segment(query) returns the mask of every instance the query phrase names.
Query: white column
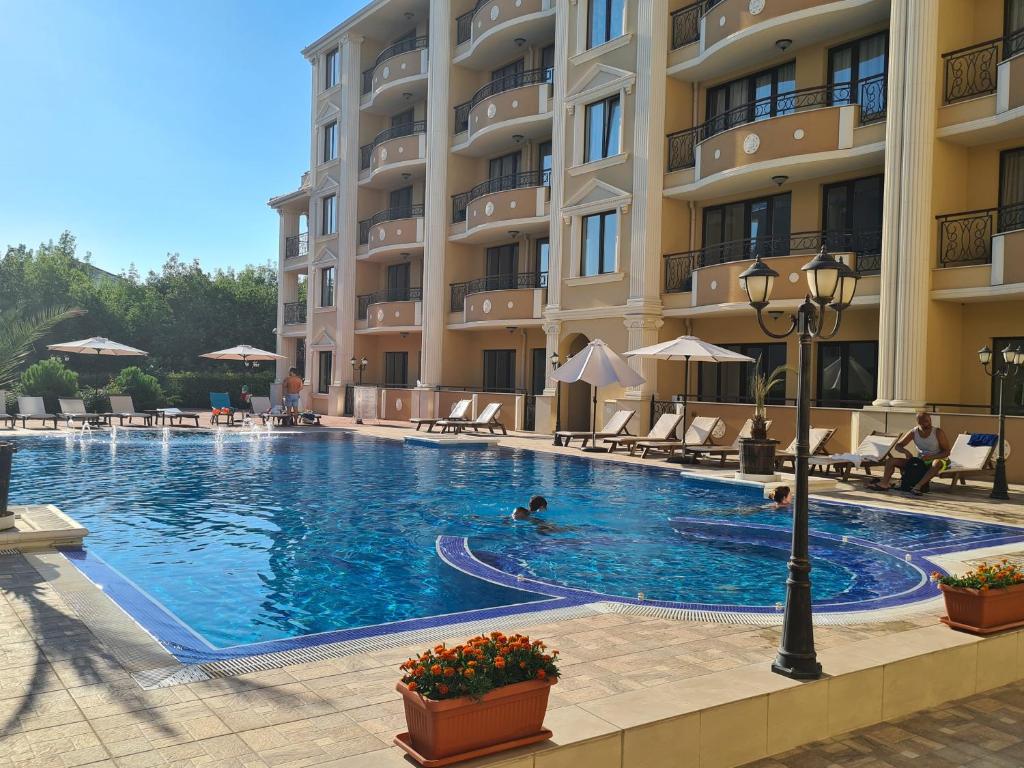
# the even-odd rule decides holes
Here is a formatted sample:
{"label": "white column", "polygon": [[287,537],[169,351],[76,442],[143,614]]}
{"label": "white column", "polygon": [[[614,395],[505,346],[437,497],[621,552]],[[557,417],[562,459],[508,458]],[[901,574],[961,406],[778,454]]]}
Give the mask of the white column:
{"label": "white column", "polygon": [[442,356],[446,314],[445,256],[447,248],[449,213],[448,157],[451,133],[451,111],[449,107],[449,72],[451,53],[451,33],[452,21],[450,0],[431,0],[429,21],[428,82],[426,150],[427,162],[425,197],[422,327],[422,353],[421,380],[424,386],[435,386],[442,383]]}
{"label": "white column", "polygon": [[[286,214],[284,210],[278,208],[279,220],[279,251],[278,274],[278,291],[276,332],[276,353],[282,355],[286,355],[283,333],[284,327],[284,303],[288,300],[285,289],[285,261],[286,239],[290,230],[289,222],[298,218],[293,214]],[[288,359],[277,359],[275,373],[275,382],[280,383],[286,374],[290,363]]]}
{"label": "white column", "polygon": [[544,393],[546,395],[555,395],[555,387],[554,383],[551,379],[554,369],[551,361],[552,355],[559,352],[562,321],[558,320],[546,320],[542,327],[546,337],[546,383]]}
{"label": "white column", "polygon": [[566,114],[565,99],[567,88],[567,70],[569,58],[569,15],[572,9],[565,2],[556,4],[554,67],[552,93],[552,162],[550,198],[549,252],[547,300],[546,310],[559,310],[563,274],[563,248],[568,246],[568,238],[563,237],[564,229],[561,217],[563,197],[566,149]]}
{"label": "white column", "polygon": [[937,51],[938,15],[935,3],[916,0],[895,0],[892,4],[890,23],[890,66],[887,120],[880,326],[879,403],[898,408],[918,408],[925,402],[925,373],[932,232],[932,182],[937,90]]}
{"label": "white column", "polygon": [[[626,317],[624,321],[627,331],[628,349],[637,349],[657,343],[659,339],[659,331],[664,322],[661,318],[635,315]],[[649,358],[630,357],[629,361],[630,367],[646,379],[645,383],[636,387],[630,387],[627,391],[627,397],[639,399],[648,397],[656,392],[657,378],[657,361]]]}
{"label": "white column", "polygon": [[336,335],[334,382],[337,386],[351,382],[353,373],[349,361],[354,353],[354,338],[356,303],[356,241],[359,161],[359,133],[361,77],[360,56],[362,37],[355,35],[347,35],[342,38],[341,69],[341,98],[339,124],[339,156],[338,245]]}

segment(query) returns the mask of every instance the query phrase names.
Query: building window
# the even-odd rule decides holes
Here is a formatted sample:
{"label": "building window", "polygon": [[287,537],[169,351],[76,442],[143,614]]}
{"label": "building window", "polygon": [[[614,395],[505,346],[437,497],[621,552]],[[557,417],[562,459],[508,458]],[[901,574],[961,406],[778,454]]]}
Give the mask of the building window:
{"label": "building window", "polygon": [[537,287],[545,287],[548,283],[550,248],[549,238],[538,238],[535,242],[535,260],[534,265],[537,278]]}
{"label": "building window", "polygon": [[1019,147],[1002,151],[1000,155],[1000,163],[999,196],[998,203],[999,209],[997,225],[999,233],[1021,228],[1024,224],[1024,174],[1024,147]]}
{"label": "building window", "polygon": [[709,136],[736,126],[795,112],[794,98],[790,95],[795,89],[795,62],[788,63],[708,89],[706,105],[706,135]]}
{"label": "building window", "polygon": [[[726,364],[700,363],[698,369],[698,387],[699,399],[706,402],[749,403],[753,402],[751,379],[756,369],[768,375],[779,366],[786,364],[786,343],[757,343],[755,344],[734,344],[721,346],[753,358],[757,363],[730,363]],[[772,390],[766,401],[771,404],[784,404],[786,389],[785,374],[782,379]]]}
{"label": "building window", "polygon": [[335,295],[335,267],[326,267],[321,270],[320,303],[320,307],[333,307]]}
{"label": "building window", "polygon": [[823,209],[822,218],[826,247],[833,253],[852,252],[857,254],[857,269],[861,272],[874,272],[880,269],[881,238],[883,207],[883,175],[876,175],[823,186]]}
{"label": "building window", "polygon": [[299,376],[305,379],[306,357],[306,342],[304,338],[296,339],[295,350],[294,366]]}
{"label": "building window", "polygon": [[614,272],[616,268],[616,258],[618,231],[618,215],[616,211],[610,211],[582,217],[582,241],[581,276],[590,276]]}
{"label": "building window", "polygon": [[499,349],[495,350],[484,350],[483,371],[483,390],[493,392],[513,392],[515,388],[515,350]]}
{"label": "building window", "polygon": [[621,150],[621,137],[622,121],[620,96],[617,94],[587,106],[585,116],[585,162],[591,162],[618,154]]}
{"label": "building window", "polygon": [[[859,104],[870,107],[873,111],[884,107],[884,90],[873,85],[887,70],[888,32],[880,32],[829,50],[829,84],[831,88],[830,103],[834,105]],[[881,92],[882,104],[878,104],[877,90]]]}
{"label": "building window", "polygon": [[317,392],[320,394],[328,394],[332,378],[333,353],[330,351],[320,351],[318,357],[318,363]]}
{"label": "building window", "polygon": [[321,219],[321,235],[332,235],[336,233],[336,228],[337,224],[336,217],[336,197],[333,195],[322,198]]}
{"label": "building window", "polygon": [[625,0],[591,0],[588,9],[587,48],[593,48],[620,36],[624,33],[624,12]]}
{"label": "building window", "polygon": [[1006,0],[1004,12],[1004,45],[1003,60],[1009,59],[1024,50],[1024,35],[1017,35],[1024,27],[1024,0]]}
{"label": "building window", "polygon": [[818,344],[817,367],[817,381],[818,405],[824,407],[856,407],[869,404],[876,398],[878,341],[856,341],[852,342],[831,342]]}
{"label": "building window", "polygon": [[328,162],[337,159],[337,122],[333,121],[324,127],[323,135],[322,162]]}
{"label": "building window", "polygon": [[790,224],[791,202],[789,193],[780,195],[737,202],[705,208],[703,214],[703,266],[739,260],[753,257],[754,253],[763,257],[788,255],[790,246]]}
{"label": "building window", "polygon": [[384,358],[385,368],[385,385],[391,386],[404,387],[408,385],[408,352],[385,352]]}
{"label": "building window", "polygon": [[324,64],[325,69],[324,90],[334,87],[338,82],[339,76],[339,50],[332,50],[325,55]]}
{"label": "building window", "polygon": [[[1018,376],[1010,377],[1006,380],[1003,395],[1004,414],[1024,416],[1024,377]],[[993,338],[990,347],[993,351],[993,363],[1002,365],[1002,352],[1007,346],[1024,348],[1024,337]],[[999,405],[999,380],[993,376],[991,383],[991,413],[997,414]]]}
{"label": "building window", "polygon": [[504,245],[487,248],[485,258],[486,290],[502,290],[513,289],[517,287],[518,260],[518,244],[513,243]]}

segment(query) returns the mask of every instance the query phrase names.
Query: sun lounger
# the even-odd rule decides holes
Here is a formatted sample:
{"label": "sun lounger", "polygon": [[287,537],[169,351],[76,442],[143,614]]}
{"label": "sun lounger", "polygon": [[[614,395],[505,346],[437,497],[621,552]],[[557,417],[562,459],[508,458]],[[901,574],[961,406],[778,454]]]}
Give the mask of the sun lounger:
{"label": "sun lounger", "polygon": [[42,397],[18,397],[18,412],[14,417],[22,422],[22,428],[27,427],[28,420],[41,421],[45,424],[48,420],[53,422],[53,429],[57,428],[58,417],[53,414],[45,413],[45,406]]}
{"label": "sun lounger", "polygon": [[[809,433],[808,456],[828,455],[827,444],[835,432],[835,428],[817,428],[811,427]],[[786,449],[776,454],[776,467],[781,469],[786,461],[793,463],[795,471],[796,447],[796,437]]]}
{"label": "sun lounger", "polygon": [[[961,433],[957,437],[950,451],[949,459],[950,466],[938,474],[936,478],[951,478],[950,490],[954,489],[959,479],[960,485],[966,485],[966,477],[981,474],[987,474],[993,470],[992,458],[997,448],[997,445],[979,446],[969,446],[971,435],[966,433]],[[1009,449],[1008,442],[1006,448],[1007,453]]]}
{"label": "sun lounger", "polygon": [[156,409],[151,412],[157,420],[164,424],[170,423],[171,426],[183,426],[184,420],[188,419],[193,421],[195,427],[199,427],[199,418],[201,414],[191,411],[183,411],[175,407],[165,408]]}
{"label": "sun lounger", "polygon": [[677,451],[684,452],[687,448],[709,445],[714,432],[720,427],[722,420],[718,417],[699,417],[694,418],[688,426],[683,440],[663,441],[640,441],[636,444],[636,448],[640,449],[642,458],[646,458],[652,452],[665,453],[670,456]]}
{"label": "sun lounger", "polygon": [[419,431],[422,425],[427,425],[428,432],[432,432],[435,425],[442,421],[447,421],[451,422],[460,421],[466,421],[465,417],[472,403],[472,399],[462,399],[453,404],[449,414],[446,418],[428,418],[414,417],[408,421],[416,425],[416,431]]}
{"label": "sun lounger", "polygon": [[293,423],[293,419],[291,414],[284,411],[282,406],[272,406],[270,398],[266,396],[251,396],[251,402],[254,415],[259,417],[264,425],[270,422],[280,425],[289,425]]}
{"label": "sun lounger", "polygon": [[94,424],[109,423],[109,418],[102,414],[86,412],[83,400],[71,398],[59,398],[59,402],[61,411],[58,415],[59,418],[65,420],[69,426],[78,422]]}
{"label": "sun lounger", "polygon": [[7,390],[0,390],[0,426],[7,424],[9,422],[10,429],[16,427],[15,417],[7,413],[6,405],[7,397]]}
{"label": "sun lounger", "polygon": [[872,467],[883,465],[901,436],[873,431],[863,439],[855,452],[848,454],[832,454],[825,456],[813,456],[808,460],[812,470],[816,467],[822,469],[826,472],[833,470],[839,472],[843,480],[847,480],[853,469],[858,467],[863,469],[870,476]]}
{"label": "sun lounger", "polygon": [[[729,457],[739,457],[741,439],[751,438],[753,420],[748,418],[742,426],[732,444],[727,446],[711,445],[703,445],[695,447],[690,447],[685,450],[686,455],[692,456],[695,462],[705,457],[718,457],[722,466]],[[766,423],[766,430],[770,430],[773,421],[769,420]]]}
{"label": "sun lounger", "polygon": [[135,418],[140,418],[145,426],[151,426],[153,421],[153,414],[139,412],[135,410],[133,400],[130,395],[112,395],[109,397],[111,412],[103,414],[109,421],[118,417],[120,426],[124,426],[126,418],[131,425]]}
{"label": "sun lounger", "polygon": [[629,435],[627,425],[635,414],[635,410],[623,409],[618,411],[609,418],[602,429],[595,434],[591,431],[559,431],[555,433],[556,441],[569,448],[573,439],[580,439],[582,442],[580,447],[584,449],[591,438],[600,439]]}
{"label": "sun lounger", "polygon": [[500,429],[503,435],[507,434],[507,429],[498,419],[501,407],[501,403],[489,403],[476,418],[468,421],[460,420],[453,421],[442,420],[437,423],[442,429],[442,433],[451,431],[457,433],[468,430],[479,432],[487,429],[491,434],[495,434],[495,429]]}
{"label": "sun lounger", "polygon": [[[211,392],[209,395],[211,407],[211,424],[219,424],[223,423],[229,426],[235,426],[235,409],[232,407],[228,393],[219,392]],[[227,409],[227,413],[219,412]]]}
{"label": "sun lounger", "polygon": [[630,455],[634,455],[636,444],[641,441],[654,442],[677,441],[676,429],[682,418],[682,413],[666,413],[661,415],[646,437],[623,435],[603,439],[603,442],[609,444],[609,452],[615,452],[618,447],[628,447]]}

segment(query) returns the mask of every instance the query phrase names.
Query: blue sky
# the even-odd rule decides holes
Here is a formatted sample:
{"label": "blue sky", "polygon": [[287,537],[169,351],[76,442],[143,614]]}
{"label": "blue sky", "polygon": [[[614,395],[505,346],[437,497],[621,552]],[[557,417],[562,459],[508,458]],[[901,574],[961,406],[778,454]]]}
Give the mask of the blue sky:
{"label": "blue sky", "polygon": [[118,273],[134,262],[142,272],[161,266],[168,251],[199,260],[205,268],[242,266],[277,259],[277,215],[265,205],[268,197],[295,189],[309,161],[309,65],[298,52],[364,4],[359,0],[296,3],[266,0],[179,0],[169,3],[141,0],[0,0],[0,248],[21,242],[33,247],[67,229],[77,236],[80,252],[91,251],[95,265]]}

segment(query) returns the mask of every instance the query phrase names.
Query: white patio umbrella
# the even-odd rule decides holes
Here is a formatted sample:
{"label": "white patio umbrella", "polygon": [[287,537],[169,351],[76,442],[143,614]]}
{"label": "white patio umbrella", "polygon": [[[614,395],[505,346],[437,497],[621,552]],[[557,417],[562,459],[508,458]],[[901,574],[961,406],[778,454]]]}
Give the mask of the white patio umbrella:
{"label": "white patio umbrella", "polygon": [[147,356],[147,352],[101,337],[95,337],[87,339],[48,345],[47,348],[54,351],[79,354],[89,354],[113,356]]}
{"label": "white patio umbrella", "polygon": [[691,361],[716,363],[727,362],[755,362],[751,357],[708,343],[694,336],[682,336],[675,339],[627,352],[626,357],[641,357],[684,362],[684,377],[682,435],[686,435],[689,380],[689,365]]}
{"label": "white patio umbrella", "polygon": [[645,383],[645,379],[629,367],[628,363],[612,350],[601,339],[595,339],[555,371],[552,379],[567,383],[583,381],[591,385],[593,393],[592,424],[592,436],[591,445],[583,450],[600,452],[606,450],[597,446],[596,431],[597,388],[615,383],[625,386],[636,386]]}
{"label": "white patio umbrella", "polygon": [[200,355],[201,357],[218,360],[239,360],[246,364],[252,361],[269,361],[283,358],[283,356],[247,345],[242,344],[226,349]]}

